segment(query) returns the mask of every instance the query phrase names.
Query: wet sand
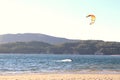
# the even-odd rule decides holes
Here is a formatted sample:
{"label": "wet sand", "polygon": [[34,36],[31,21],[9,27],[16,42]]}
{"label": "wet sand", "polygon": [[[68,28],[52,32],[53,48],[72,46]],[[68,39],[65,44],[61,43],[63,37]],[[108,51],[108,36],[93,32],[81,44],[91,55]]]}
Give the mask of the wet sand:
{"label": "wet sand", "polygon": [[120,74],[57,74],[53,73],[55,74],[10,74],[0,75],[0,80],[120,80]]}

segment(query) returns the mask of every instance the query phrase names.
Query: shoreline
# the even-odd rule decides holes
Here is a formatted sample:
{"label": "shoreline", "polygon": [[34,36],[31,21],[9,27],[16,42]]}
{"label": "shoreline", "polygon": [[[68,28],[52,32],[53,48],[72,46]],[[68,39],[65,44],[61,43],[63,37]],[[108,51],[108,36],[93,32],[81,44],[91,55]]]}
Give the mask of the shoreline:
{"label": "shoreline", "polygon": [[10,75],[12,74],[6,75],[0,75],[0,80],[120,80],[120,74],[72,74],[74,73],[69,74],[63,73],[64,74],[60,73],[62,74],[56,73],[58,74],[54,73],[50,74],[52,73],[49,73],[42,74],[42,73],[37,74],[35,73],[36,74],[32,73],[33,74],[30,73],[28,74],[14,74]]}
{"label": "shoreline", "polygon": [[5,72],[5,71],[0,72],[0,75],[10,75],[8,74],[15,75],[28,74],[120,74],[120,71],[114,71],[110,70],[112,71],[108,70],[110,71],[106,70],[104,71],[100,70],[102,71],[98,70],[84,70],[80,71],[58,71],[48,72],[50,71],[46,72],[42,72],[41,70],[41,72],[37,71],[39,72],[34,71],[36,72],[28,71],[14,71],[10,72],[12,71],[8,72],[10,71]]}

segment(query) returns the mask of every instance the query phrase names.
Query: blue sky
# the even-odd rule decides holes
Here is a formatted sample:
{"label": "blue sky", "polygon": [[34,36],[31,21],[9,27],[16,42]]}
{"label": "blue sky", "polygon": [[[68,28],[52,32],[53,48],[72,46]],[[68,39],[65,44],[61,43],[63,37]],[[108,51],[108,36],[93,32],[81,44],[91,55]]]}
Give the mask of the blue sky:
{"label": "blue sky", "polygon": [[[15,33],[41,33],[59,37],[63,37],[73,39],[79,39],[86,40],[91,39],[96,40],[115,41],[120,41],[120,36],[119,38],[120,30],[120,15],[119,17],[120,12],[119,7],[120,9],[120,0],[74,0],[1,0],[0,3],[0,34]],[[93,14],[96,16],[96,20],[95,24],[91,25],[89,25],[90,21],[90,18],[86,18],[86,16],[89,14]]]}

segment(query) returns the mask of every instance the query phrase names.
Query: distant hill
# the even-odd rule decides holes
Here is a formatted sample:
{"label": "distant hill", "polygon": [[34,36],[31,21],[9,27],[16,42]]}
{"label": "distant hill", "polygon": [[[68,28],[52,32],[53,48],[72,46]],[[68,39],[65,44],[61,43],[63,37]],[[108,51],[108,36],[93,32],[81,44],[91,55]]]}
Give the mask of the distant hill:
{"label": "distant hill", "polygon": [[23,54],[27,53],[32,54],[30,53],[35,54],[33,53],[42,54],[73,54],[88,55],[120,55],[120,42],[107,42],[96,40],[83,40],[85,41],[73,42],[61,44],[55,44],[57,45],[50,44],[43,42],[36,41],[28,42],[18,42],[10,43],[0,44],[0,53],[19,53]]}
{"label": "distant hill", "polygon": [[120,55],[120,42],[105,42],[101,40],[75,40],[63,38],[56,37],[43,34],[38,34],[26,33],[24,34],[10,34],[0,35],[0,53],[37,53],[52,54],[50,53],[55,54],[72,54],[89,55]]}
{"label": "distant hill", "polygon": [[8,34],[0,35],[0,43],[5,43],[18,42],[24,42],[37,41],[43,42],[51,44],[59,44],[69,42],[75,42],[79,40],[74,40],[63,38],[51,36],[43,34],[31,33],[25,33],[23,34]]}

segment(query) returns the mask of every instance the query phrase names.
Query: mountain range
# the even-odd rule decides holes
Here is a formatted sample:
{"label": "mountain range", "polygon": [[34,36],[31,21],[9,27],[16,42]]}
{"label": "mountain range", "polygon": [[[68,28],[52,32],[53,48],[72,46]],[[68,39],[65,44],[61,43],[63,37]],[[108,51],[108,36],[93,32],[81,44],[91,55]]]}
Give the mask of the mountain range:
{"label": "mountain range", "polygon": [[75,42],[80,40],[75,40],[64,38],[56,37],[43,34],[37,33],[25,33],[23,34],[8,34],[0,35],[0,43],[9,43],[13,42],[11,43],[16,42],[24,42],[37,41],[43,42],[51,44],[59,44],[69,42]]}
{"label": "mountain range", "polygon": [[105,42],[101,40],[76,40],[63,38],[51,36],[43,34],[31,33],[26,33],[22,34],[8,34],[0,35],[0,53],[24,53],[22,54],[27,53],[40,53],[38,54],[43,53],[48,54],[52,53],[53,54],[72,54],[89,55],[120,55],[120,42],[107,42],[107,41]]}

